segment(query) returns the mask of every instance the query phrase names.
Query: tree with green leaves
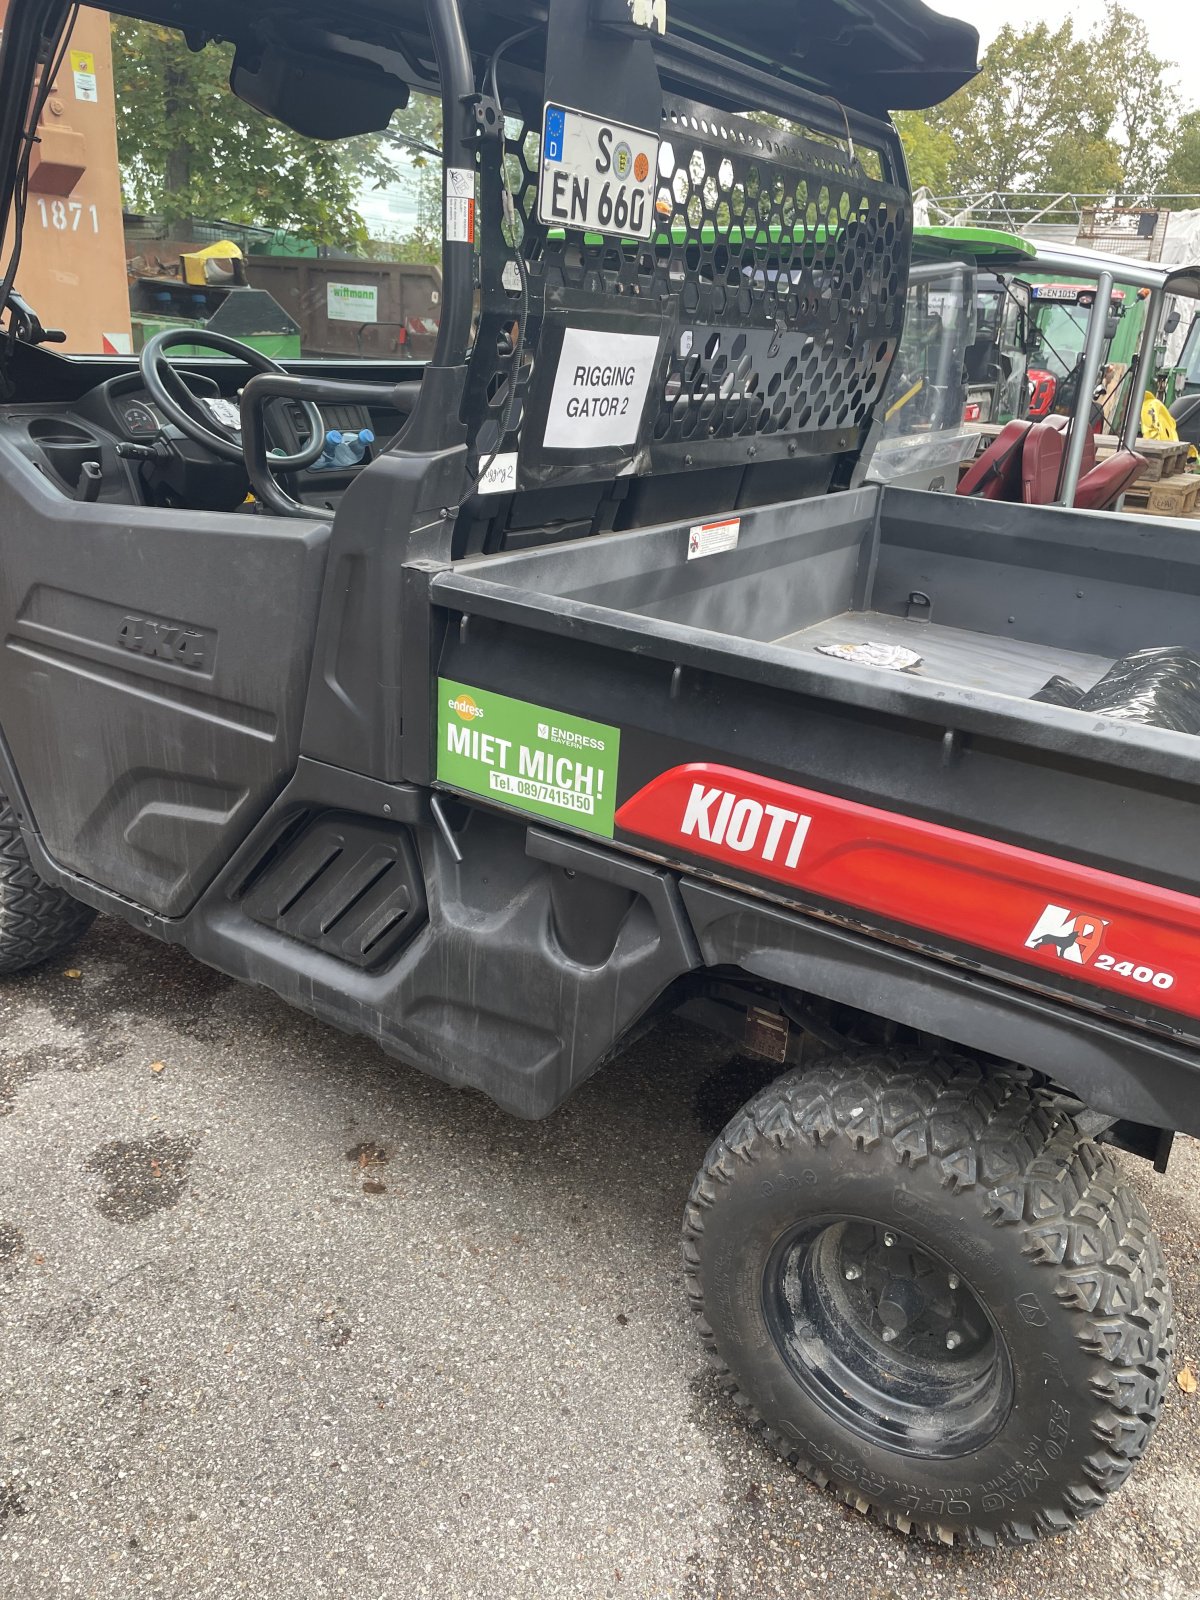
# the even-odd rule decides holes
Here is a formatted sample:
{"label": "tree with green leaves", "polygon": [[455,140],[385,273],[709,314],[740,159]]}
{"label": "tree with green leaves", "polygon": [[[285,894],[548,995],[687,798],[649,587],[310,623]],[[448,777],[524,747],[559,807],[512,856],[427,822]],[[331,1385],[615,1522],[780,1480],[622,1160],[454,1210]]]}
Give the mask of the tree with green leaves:
{"label": "tree with green leaves", "polygon": [[1171,64],[1153,53],[1146,24],[1130,10],[1117,5],[1091,38],[1096,74],[1106,84],[1115,110],[1110,133],[1118,149],[1124,191],[1131,196],[1152,194],[1163,178],[1180,111],[1180,96],[1169,79]]}
{"label": "tree with green leaves", "polygon": [[1178,95],[1169,81],[1169,63],[1154,55],[1144,23],[1130,10],[1116,5],[1090,34],[1079,36],[1069,18],[1056,27],[1043,22],[1022,31],[1005,25],[985,52],[978,77],[941,106],[925,113],[904,113],[898,120],[916,179],[942,192],[1014,191],[1150,194],[1160,186],[1169,161],[1179,109]]}
{"label": "tree with green leaves", "polygon": [[924,187],[936,194],[946,194],[950,186],[950,176],[956,160],[956,148],[953,136],[945,130],[932,124],[924,113],[907,111],[897,113],[894,119],[905,149],[911,184],[914,190]]}
{"label": "tree with green leaves", "polygon": [[112,32],[118,145],[125,205],[162,216],[173,233],[195,216],[287,230],[329,245],[365,246],[366,230],[354,201],[365,189],[384,186],[401,176],[412,159],[405,153],[405,138],[422,139],[428,128],[428,104],[412,107],[411,130],[398,118],[396,131],[331,142],[307,139],[264,116],[234,96],[228,86],[233,47],[213,42],[194,52],[177,31],[150,23],[114,19]]}
{"label": "tree with green leaves", "polygon": [[376,237],[371,242],[367,252],[377,259],[416,262],[440,262],[442,235],[442,164],[440,149],[442,133],[440,101],[428,94],[413,93],[408,106],[393,117],[388,140],[403,154],[405,169],[402,181],[415,204],[416,224],[404,234]]}
{"label": "tree with green leaves", "polygon": [[[1054,28],[1043,22],[1023,32],[1005,25],[984,54],[980,76],[931,114],[931,124],[952,138],[956,152],[950,177],[957,190],[999,189],[1102,188],[1115,169],[1115,150],[1107,140],[1115,109],[1107,85],[1094,78],[1087,46],[1075,37],[1070,20]],[[1077,152],[1073,161],[1064,159],[1072,148]]]}
{"label": "tree with green leaves", "polygon": [[1166,194],[1192,195],[1200,193],[1200,109],[1185,113],[1177,125],[1162,182],[1162,192]]}

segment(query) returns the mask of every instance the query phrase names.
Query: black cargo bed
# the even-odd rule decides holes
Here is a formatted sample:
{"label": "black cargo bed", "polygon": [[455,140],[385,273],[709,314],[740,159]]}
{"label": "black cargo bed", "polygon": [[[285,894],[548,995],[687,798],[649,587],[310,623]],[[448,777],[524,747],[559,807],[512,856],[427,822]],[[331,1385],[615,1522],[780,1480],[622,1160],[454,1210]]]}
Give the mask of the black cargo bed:
{"label": "black cargo bed", "polygon": [[1113,664],[1113,658],[1064,648],[1043,641],[1033,642],[1013,637],[997,637],[937,623],[928,623],[874,611],[847,611],[776,640],[781,648],[805,652],[829,646],[858,646],[866,643],[893,646],[920,656],[920,664],[909,670],[924,678],[1028,699],[1042,689],[1050,675],[1062,675],[1083,688],[1091,688]]}
{"label": "black cargo bed", "polygon": [[[1058,674],[1087,690],[1125,654],[1160,646],[1200,647],[1200,540],[1176,522],[1027,507],[1018,527],[990,502],[875,487],[804,501],[743,511],[735,549],[688,560],[693,524],[676,524],[456,563],[433,577],[432,600],[453,612],[710,672],[971,734],[992,734],[1037,749],[1200,784],[1200,740],[1155,726],[1119,724],[1031,699]],[[915,671],[891,671],[831,658],[815,646],[833,642],[903,644],[923,657]],[[587,699],[602,702],[605,687],[598,683]]]}

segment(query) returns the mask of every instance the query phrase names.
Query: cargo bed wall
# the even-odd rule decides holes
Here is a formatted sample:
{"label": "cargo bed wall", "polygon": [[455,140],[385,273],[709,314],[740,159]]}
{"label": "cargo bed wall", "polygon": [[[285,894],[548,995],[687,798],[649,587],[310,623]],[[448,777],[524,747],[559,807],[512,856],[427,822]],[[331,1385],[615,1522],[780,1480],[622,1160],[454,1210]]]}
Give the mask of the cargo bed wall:
{"label": "cargo bed wall", "polygon": [[722,554],[690,557],[690,547],[704,536],[701,525],[675,524],[458,565],[452,570],[514,589],[524,589],[613,614],[625,614],[680,627],[766,643],[852,606],[866,583],[877,509],[877,491],[864,489],[848,495],[826,496],[727,518],[709,528],[738,529],[738,545]]}
{"label": "cargo bed wall", "polygon": [[877,612],[903,614],[913,588],[928,592],[933,602],[932,621],[999,638],[1032,641],[1110,660],[1154,645],[1200,646],[1200,554],[1194,534],[1165,519],[1132,518],[1064,511],[1055,507],[1012,507],[984,501],[889,490],[883,508],[878,558],[870,605]]}

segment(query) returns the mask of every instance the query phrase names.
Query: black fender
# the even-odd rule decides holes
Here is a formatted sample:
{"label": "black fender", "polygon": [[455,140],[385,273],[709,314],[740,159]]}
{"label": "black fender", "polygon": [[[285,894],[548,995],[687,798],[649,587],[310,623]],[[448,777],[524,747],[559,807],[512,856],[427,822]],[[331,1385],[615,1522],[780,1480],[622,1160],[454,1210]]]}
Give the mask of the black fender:
{"label": "black fender", "polygon": [[1103,1013],[1085,1011],[844,926],[799,915],[714,886],[684,880],[680,891],[706,967],[737,968],[755,979],[850,1006],[945,1039],[970,1050],[1003,1058],[1047,1075],[1097,1112],[1158,1128],[1200,1135],[1200,1055],[1178,1040],[1132,1028]]}

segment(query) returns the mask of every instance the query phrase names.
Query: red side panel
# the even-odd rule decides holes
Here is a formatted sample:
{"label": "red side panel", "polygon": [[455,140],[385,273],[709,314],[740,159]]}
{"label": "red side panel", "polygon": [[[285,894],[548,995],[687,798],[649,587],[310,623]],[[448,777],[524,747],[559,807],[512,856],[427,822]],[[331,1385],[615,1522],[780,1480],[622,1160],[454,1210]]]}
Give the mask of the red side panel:
{"label": "red side panel", "polygon": [[680,853],[699,857],[965,945],[986,950],[1191,1016],[1200,1017],[1200,899],[909,817],[723,766],[701,763],[672,768],[634,795],[617,812],[617,828]]}

